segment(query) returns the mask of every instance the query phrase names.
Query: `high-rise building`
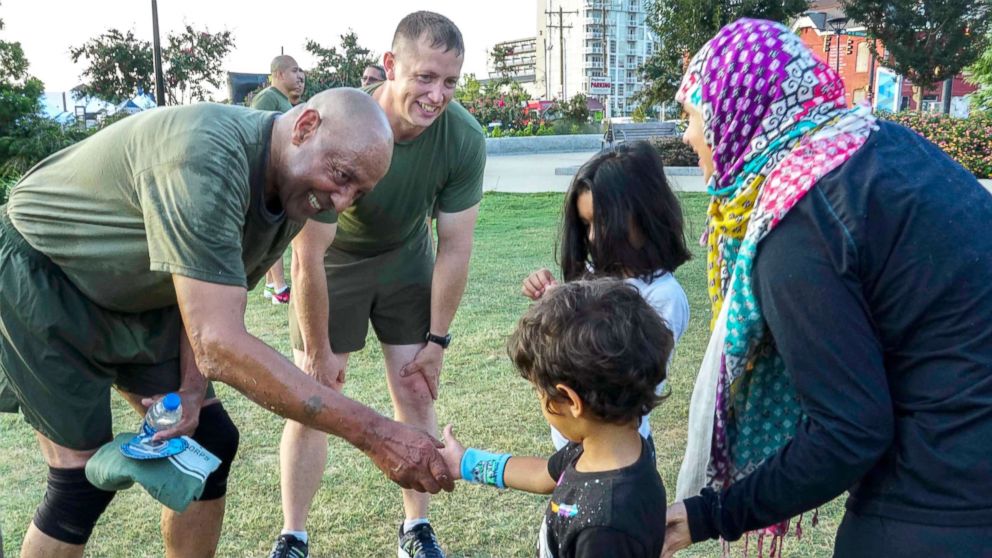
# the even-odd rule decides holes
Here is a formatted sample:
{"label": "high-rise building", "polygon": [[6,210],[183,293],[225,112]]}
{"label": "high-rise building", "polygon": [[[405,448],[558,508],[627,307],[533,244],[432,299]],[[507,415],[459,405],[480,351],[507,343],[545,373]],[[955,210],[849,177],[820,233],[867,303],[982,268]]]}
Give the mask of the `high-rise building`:
{"label": "high-rise building", "polygon": [[646,0],[536,0],[537,36],[535,43],[535,87],[545,99],[567,99],[578,93],[599,99],[606,108],[607,116],[629,116],[638,105],[631,97],[645,86],[638,68],[658,49],[658,39],[646,25]]}

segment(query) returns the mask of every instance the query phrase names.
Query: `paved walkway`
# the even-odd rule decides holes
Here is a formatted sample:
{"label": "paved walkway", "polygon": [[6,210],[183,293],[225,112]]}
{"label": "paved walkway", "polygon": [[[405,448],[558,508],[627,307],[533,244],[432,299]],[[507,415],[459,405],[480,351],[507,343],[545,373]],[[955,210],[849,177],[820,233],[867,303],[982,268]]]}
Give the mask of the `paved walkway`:
{"label": "paved walkway", "polygon": [[[575,169],[597,153],[595,151],[583,152],[521,154],[511,155],[490,155],[487,159],[483,187],[487,191],[493,191],[523,193],[544,192],[565,192],[572,179]],[[680,168],[678,172],[669,173],[668,178],[676,191],[698,192],[705,191],[701,175],[695,174],[694,170]],[[982,180],[982,184],[992,193],[992,180]],[[686,170],[694,175],[685,175]]]}
{"label": "paved walkway", "polygon": [[[518,193],[547,192],[565,192],[571,182],[575,169],[596,154],[597,151],[583,152],[522,154],[508,155],[490,155],[487,159],[483,187],[487,191],[513,192]],[[700,175],[673,175],[668,178],[676,190],[695,192],[704,191],[702,180]]]}

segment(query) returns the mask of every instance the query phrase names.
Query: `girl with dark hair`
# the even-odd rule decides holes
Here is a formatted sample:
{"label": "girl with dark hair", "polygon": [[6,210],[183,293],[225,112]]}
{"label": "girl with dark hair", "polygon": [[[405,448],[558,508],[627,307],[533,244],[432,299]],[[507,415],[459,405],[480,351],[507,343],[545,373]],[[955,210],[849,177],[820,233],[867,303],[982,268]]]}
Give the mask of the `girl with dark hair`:
{"label": "girl with dark hair", "polygon": [[[571,281],[590,276],[622,278],[636,287],[642,296],[667,324],[677,341],[687,326],[689,315],[688,298],[672,273],[690,257],[684,234],[681,208],[665,177],[662,159],[648,142],[638,141],[599,153],[580,168],[566,194],[557,255],[564,280]],[[536,301],[558,283],[549,269],[541,269],[532,273],[523,281],[522,294]],[[557,449],[563,447],[568,441],[552,427],[552,437]],[[650,438],[650,428],[646,415],[641,422],[639,430],[643,437]]]}

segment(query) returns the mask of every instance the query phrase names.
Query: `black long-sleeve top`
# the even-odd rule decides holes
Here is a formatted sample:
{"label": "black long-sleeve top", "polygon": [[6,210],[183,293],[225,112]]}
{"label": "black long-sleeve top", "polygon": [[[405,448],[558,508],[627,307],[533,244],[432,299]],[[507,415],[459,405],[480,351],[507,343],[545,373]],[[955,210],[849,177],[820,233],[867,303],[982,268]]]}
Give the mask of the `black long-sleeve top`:
{"label": "black long-sleeve top", "polygon": [[883,122],[854,157],[820,180],[760,244],[753,269],[756,296],[807,417],[787,446],[744,479],[719,493],[709,489],[685,502],[693,541],[720,537],[735,541],[744,532],[773,524],[820,505],[849,490],[847,508],[861,514],[940,526],[992,526],[992,196],[966,171],[927,140],[898,125]]}

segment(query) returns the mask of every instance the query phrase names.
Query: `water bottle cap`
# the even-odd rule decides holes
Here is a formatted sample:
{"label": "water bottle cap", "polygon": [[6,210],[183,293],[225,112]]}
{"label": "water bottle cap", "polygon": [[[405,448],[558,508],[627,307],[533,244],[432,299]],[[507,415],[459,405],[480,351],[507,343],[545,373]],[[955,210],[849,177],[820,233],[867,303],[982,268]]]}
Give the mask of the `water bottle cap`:
{"label": "water bottle cap", "polygon": [[173,411],[177,409],[181,403],[181,399],[179,395],[175,393],[168,393],[162,401],[164,408],[168,411]]}

